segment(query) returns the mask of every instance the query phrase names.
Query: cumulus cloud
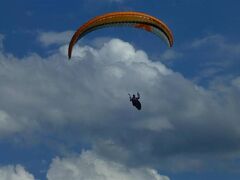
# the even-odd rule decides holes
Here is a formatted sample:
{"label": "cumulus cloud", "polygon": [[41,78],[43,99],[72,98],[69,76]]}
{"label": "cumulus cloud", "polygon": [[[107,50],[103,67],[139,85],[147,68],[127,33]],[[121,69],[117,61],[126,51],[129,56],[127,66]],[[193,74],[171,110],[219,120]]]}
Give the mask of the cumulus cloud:
{"label": "cumulus cloud", "polygon": [[14,166],[10,165],[8,166],[4,166],[0,167],[0,175],[1,179],[6,180],[33,180],[35,179],[33,175],[26,171],[21,165],[18,165]]}
{"label": "cumulus cloud", "polygon": [[163,176],[159,174],[156,170],[142,167],[143,168],[129,168],[121,164],[114,162],[101,158],[93,152],[89,151],[84,151],[80,156],[68,158],[55,158],[52,163],[48,172],[47,176],[48,180],[66,180],[64,179],[79,180],[77,179],[85,180],[89,179],[94,180],[113,180],[111,179],[118,180],[136,180],[134,179],[143,180],[169,180],[168,176]]}
{"label": "cumulus cloud", "polygon": [[[70,62],[67,58],[67,45],[61,46],[58,52],[44,58],[36,54],[31,54],[21,59],[9,54],[0,53],[0,88],[0,108],[1,137],[7,136],[11,137],[17,132],[19,136],[29,133],[45,137],[50,134],[67,146],[71,144],[89,144],[99,156],[129,167],[136,167],[143,166],[168,169],[199,169],[210,161],[221,162],[222,158],[238,157],[239,142],[240,138],[239,114],[240,98],[237,78],[227,85],[222,84],[221,88],[204,89],[185,78],[180,74],[171,70],[159,62],[153,62],[144,51],[135,49],[131,44],[118,39],[112,39],[95,48],[90,46],[76,46],[73,51],[73,56]],[[141,93],[142,110],[138,111],[130,104],[127,93],[136,93],[137,90]],[[65,162],[65,159],[56,161]],[[47,141],[43,137],[41,141]]]}

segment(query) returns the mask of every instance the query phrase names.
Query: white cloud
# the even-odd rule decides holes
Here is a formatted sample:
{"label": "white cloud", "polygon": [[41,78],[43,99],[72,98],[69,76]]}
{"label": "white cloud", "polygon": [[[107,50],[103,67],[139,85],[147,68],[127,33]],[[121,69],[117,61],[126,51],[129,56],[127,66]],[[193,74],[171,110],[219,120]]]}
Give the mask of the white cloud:
{"label": "white cloud", "polygon": [[219,34],[214,34],[216,35],[210,35],[202,38],[196,39],[196,40],[192,42],[190,46],[193,48],[204,48],[212,49],[212,54],[220,54],[226,57],[226,56],[235,57],[235,56],[240,54],[240,44],[236,42],[232,43],[234,42],[229,41],[223,36]]}
{"label": "white cloud", "polygon": [[5,180],[33,180],[35,179],[33,175],[26,171],[21,165],[18,165],[14,166],[10,165],[8,166],[4,166],[0,167],[0,179]]}
{"label": "white cloud", "polygon": [[145,119],[143,120],[137,124],[136,125],[137,128],[141,129],[141,128],[152,131],[158,131],[160,132],[164,130],[170,130],[175,128],[173,126],[166,118],[162,117],[158,117],[154,118],[154,117],[149,119]]}
{"label": "white cloud", "polygon": [[46,46],[53,45],[62,45],[70,42],[69,41],[69,40],[73,34],[73,31],[66,31],[64,32],[59,32],[61,33],[55,32],[40,32],[38,36],[38,41],[42,43],[42,45]]}
{"label": "white cloud", "polygon": [[3,48],[3,41],[5,37],[4,35],[0,34],[0,52]]}
{"label": "white cloud", "polygon": [[52,163],[48,172],[47,176],[48,180],[63,180],[67,179],[76,180],[89,180],[87,179],[96,180],[134,180],[138,179],[139,180],[169,180],[169,178],[165,176],[160,175],[156,170],[142,167],[143,168],[131,168],[127,167],[122,164],[110,161],[106,159],[103,159],[94,153],[90,151],[84,151],[80,156],[68,158],[55,158]]}
{"label": "white cloud", "polygon": [[[187,54],[185,51],[186,59],[182,59],[181,63],[192,68],[191,73],[191,77],[195,82],[203,84],[208,85],[212,83],[212,81],[218,81],[221,77],[223,80],[228,78],[229,83],[234,76],[238,76],[238,72],[237,67],[239,67],[240,63],[238,58],[240,54],[240,43],[235,41],[235,43],[224,36],[219,34],[214,35],[210,35],[197,39],[188,45],[190,46],[184,50],[187,50]],[[194,67],[191,65],[194,64]]]}
{"label": "white cloud", "polygon": [[17,121],[16,120],[16,119],[12,117],[4,111],[1,111],[0,109],[0,135],[10,134],[18,132],[21,132],[22,128],[22,125]]}
{"label": "white cloud", "polygon": [[235,43],[230,42],[223,36],[219,34],[214,34],[216,35],[211,35],[201,38],[197,39],[191,43],[191,47],[196,48],[198,48],[206,46],[211,46],[213,45],[216,51],[219,50],[226,53],[234,55],[239,55],[240,51],[240,44],[235,42]]}
{"label": "white cloud", "polygon": [[173,50],[167,50],[160,56],[160,60],[163,61],[167,61],[172,60],[178,58],[182,56],[182,54]]}
{"label": "white cloud", "polygon": [[[167,75],[172,72],[159,63],[154,63],[148,60],[147,55],[142,51],[136,51],[130,44],[114,39],[105,44],[100,50],[89,47],[79,47],[74,50],[72,61],[68,61],[66,57],[58,54],[49,57],[47,61],[35,54],[32,54],[21,60],[11,55],[1,54],[0,58],[1,62],[0,70],[2,79],[0,88],[2,109],[1,110],[1,120],[2,126],[1,131],[1,135],[27,130],[28,131],[43,126],[47,123],[55,125],[69,122],[69,120],[79,122],[88,122],[97,121],[102,118],[107,114],[111,115],[111,110],[116,108],[125,109],[129,108],[126,103],[127,93],[136,89],[136,85],[140,87],[139,81],[152,84],[159,75]],[[60,48],[60,52],[66,53],[66,46]],[[82,59],[82,64],[75,59]],[[94,109],[96,115],[90,111]],[[84,110],[79,112],[79,108]],[[132,75],[131,79],[128,78]]]}
{"label": "white cloud", "polygon": [[[0,53],[0,113],[1,137],[13,137],[16,132],[21,136],[31,132],[31,137],[37,134],[45,138],[38,137],[42,142],[47,141],[44,135],[51,134],[64,144],[79,144],[86,142],[95,149],[98,154],[121,164],[130,164],[134,167],[140,165],[150,165],[155,168],[166,168],[175,167],[177,161],[185,169],[192,168],[191,163],[185,167],[184,163],[189,154],[193,155],[193,161],[187,160],[199,164],[203,161],[207,163],[209,154],[216,154],[216,157],[229,157],[228,154],[235,154],[239,146],[240,131],[239,120],[239,92],[235,90],[237,85],[235,81],[229,86],[227,91],[220,91],[224,88],[206,89],[197,86],[178,73],[171,70],[159,62],[152,62],[146,53],[136,49],[130,44],[117,39],[112,39],[97,48],[89,46],[76,46],[73,51],[73,58],[69,61],[67,57],[67,46],[61,46],[59,51],[46,58],[42,58],[36,54],[31,54],[21,59],[8,54]],[[142,111],[136,111],[129,101],[127,93],[136,93],[137,90],[141,93]],[[98,142],[111,142],[102,144]],[[180,158],[174,159],[179,154]]]}
{"label": "white cloud", "polygon": [[240,89],[240,77],[238,77],[232,80],[232,84]]}
{"label": "white cloud", "polygon": [[191,46],[195,48],[197,48],[205,45],[211,43],[217,44],[221,43],[221,45],[224,40],[224,37],[220,35],[216,34],[218,35],[210,35],[202,38],[196,39],[196,40],[192,42]]}

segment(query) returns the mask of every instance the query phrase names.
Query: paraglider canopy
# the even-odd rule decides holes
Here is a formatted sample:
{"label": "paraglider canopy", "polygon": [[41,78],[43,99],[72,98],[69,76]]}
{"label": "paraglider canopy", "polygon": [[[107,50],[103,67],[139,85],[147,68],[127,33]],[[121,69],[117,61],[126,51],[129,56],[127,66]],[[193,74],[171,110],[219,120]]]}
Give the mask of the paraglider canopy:
{"label": "paraglider canopy", "polygon": [[155,34],[163,39],[169,46],[170,48],[173,44],[173,36],[170,30],[167,25],[157,18],[154,17],[148,14],[139,12],[111,12],[113,13],[109,13],[98,16],[90,20],[77,29],[77,30],[73,36],[69,44],[68,53],[69,60],[71,58],[72,52],[73,47],[77,41],[87,34],[98,29],[106,27],[116,26],[120,26],[124,25],[128,26],[142,29]]}

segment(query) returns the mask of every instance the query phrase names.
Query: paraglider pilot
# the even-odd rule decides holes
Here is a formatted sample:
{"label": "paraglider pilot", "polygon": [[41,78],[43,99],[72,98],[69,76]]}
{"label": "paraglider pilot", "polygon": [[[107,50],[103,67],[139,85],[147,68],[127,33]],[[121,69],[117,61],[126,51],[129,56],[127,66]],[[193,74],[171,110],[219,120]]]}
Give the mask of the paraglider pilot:
{"label": "paraglider pilot", "polygon": [[139,100],[140,99],[140,95],[137,91],[137,98],[134,93],[133,95],[132,98],[130,94],[128,94],[131,102],[132,102],[132,105],[136,107],[138,110],[141,110],[141,104]]}

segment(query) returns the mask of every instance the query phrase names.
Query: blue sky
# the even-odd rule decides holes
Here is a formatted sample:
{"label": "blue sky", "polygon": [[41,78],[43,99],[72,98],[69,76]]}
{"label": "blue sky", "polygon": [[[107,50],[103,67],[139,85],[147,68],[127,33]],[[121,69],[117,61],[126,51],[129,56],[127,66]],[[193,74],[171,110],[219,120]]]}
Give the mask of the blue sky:
{"label": "blue sky", "polygon": [[[57,180],[66,179],[100,179],[107,180],[112,179],[167,180],[229,179],[234,180],[240,178],[240,156],[239,152],[240,128],[239,114],[240,100],[240,39],[238,34],[240,30],[239,11],[240,2],[236,0],[167,0],[155,1],[115,0],[74,0],[68,1],[46,0],[26,0],[22,2],[15,0],[2,0],[0,4],[0,169],[0,176],[4,179],[8,178],[28,180],[39,179]],[[160,19],[167,24],[174,34],[174,45],[169,49],[159,38],[149,33],[132,28],[116,28],[102,29],[91,33],[79,41],[74,50],[72,61],[68,61],[67,54],[68,44],[75,30],[84,23],[95,16],[114,11],[138,11],[147,13]],[[140,112],[134,110],[129,102],[127,93],[135,93],[140,91],[143,108]]]}

